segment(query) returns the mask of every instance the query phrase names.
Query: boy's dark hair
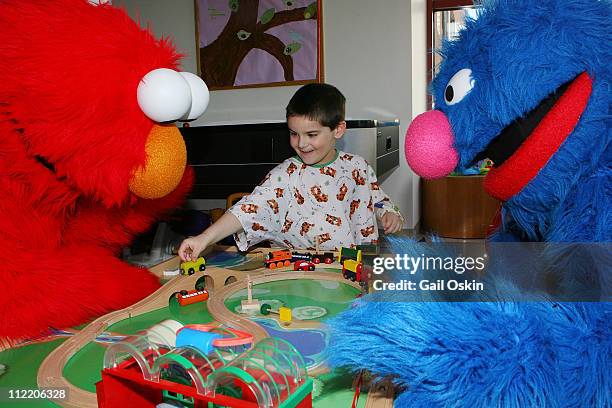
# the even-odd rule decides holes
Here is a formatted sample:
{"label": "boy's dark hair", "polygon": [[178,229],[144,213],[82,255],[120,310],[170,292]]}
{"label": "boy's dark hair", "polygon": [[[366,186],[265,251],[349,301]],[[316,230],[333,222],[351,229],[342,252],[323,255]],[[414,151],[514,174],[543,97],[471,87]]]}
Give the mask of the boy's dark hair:
{"label": "boy's dark hair", "polygon": [[337,88],[329,84],[317,83],[310,83],[298,89],[289,102],[286,108],[286,118],[293,116],[304,116],[313,121],[318,121],[322,126],[326,126],[333,130],[337,127],[339,123],[345,119],[345,98]]}

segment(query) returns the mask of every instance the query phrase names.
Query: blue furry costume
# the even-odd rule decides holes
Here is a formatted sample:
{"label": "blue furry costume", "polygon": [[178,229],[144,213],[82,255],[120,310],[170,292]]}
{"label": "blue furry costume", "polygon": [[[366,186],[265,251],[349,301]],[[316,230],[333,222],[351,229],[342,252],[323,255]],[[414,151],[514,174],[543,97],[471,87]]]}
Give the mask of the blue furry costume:
{"label": "blue furry costume", "polygon": [[[570,271],[559,277],[559,287],[569,291],[579,281],[595,284],[602,302],[553,302],[535,293],[533,302],[375,302],[377,294],[369,295],[331,322],[333,332],[330,349],[330,365],[369,370],[378,375],[393,375],[404,390],[395,400],[396,407],[612,407],[612,308],[610,302],[612,219],[612,142],[610,122],[612,34],[612,3],[608,0],[499,0],[486,2],[477,19],[468,23],[457,39],[443,46],[444,61],[432,87],[437,109],[415,119],[407,133],[406,156],[412,168],[423,177],[442,177],[454,169],[463,169],[484,158],[494,159],[495,167],[484,182],[488,192],[503,201],[504,217],[494,240],[557,243],[598,243],[585,248],[594,251],[592,269],[574,265],[558,250],[549,252],[570,265]],[[395,240],[396,253],[419,253],[419,243]]]}

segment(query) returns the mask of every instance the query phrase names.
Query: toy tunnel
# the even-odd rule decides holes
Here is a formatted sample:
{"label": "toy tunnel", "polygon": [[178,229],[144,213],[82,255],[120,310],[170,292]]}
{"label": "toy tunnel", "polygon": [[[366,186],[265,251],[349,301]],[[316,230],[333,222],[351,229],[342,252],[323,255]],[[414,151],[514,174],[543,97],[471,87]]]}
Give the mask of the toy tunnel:
{"label": "toy tunnel", "polygon": [[267,338],[258,343],[254,347],[208,377],[208,387],[207,391],[213,395],[218,390],[233,386],[241,389],[243,399],[251,400],[261,407],[297,406],[312,390],[312,380],[308,379],[304,360],[300,353],[289,343],[283,340],[274,338]]}
{"label": "toy tunnel", "polygon": [[114,368],[121,367],[133,371],[140,371],[144,379],[151,380],[153,373],[153,366],[156,360],[166,352],[170,348],[153,341],[145,334],[131,336],[120,342],[112,345],[105,352],[103,363],[103,368]]}
{"label": "toy tunnel", "polygon": [[116,392],[147,402],[143,406],[174,398],[190,402],[195,408],[210,401],[223,406],[236,406],[237,402],[247,407],[289,408],[311,406],[312,380],[308,378],[304,358],[289,342],[274,338],[266,338],[241,355],[229,350],[213,348],[208,354],[190,345],[171,349],[164,345],[157,344],[145,336],[135,336],[127,341],[117,343],[107,349],[102,380],[97,386],[101,394],[105,396],[108,406],[113,406],[110,401],[119,399]]}

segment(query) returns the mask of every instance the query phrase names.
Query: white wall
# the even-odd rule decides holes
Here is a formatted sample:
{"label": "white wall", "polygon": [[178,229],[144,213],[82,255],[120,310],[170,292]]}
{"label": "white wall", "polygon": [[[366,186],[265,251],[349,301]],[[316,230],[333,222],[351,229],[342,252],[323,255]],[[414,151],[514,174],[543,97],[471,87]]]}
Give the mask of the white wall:
{"label": "white wall", "polygon": [[167,37],[171,38],[179,52],[185,55],[182,61],[182,70],[196,73],[195,29],[194,0],[112,0],[112,4],[117,7],[125,8],[133,19],[140,22],[143,27],[150,25],[153,32],[158,38],[162,37]]}
{"label": "white wall", "polygon": [[[417,71],[424,66],[425,0],[323,0],[323,24],[325,81],[337,86],[347,97],[347,118],[399,118],[401,122],[401,140],[400,167],[392,172],[382,183],[383,188],[399,206],[407,221],[406,227],[413,228],[418,221],[418,179],[409,169],[406,163],[403,150],[403,136],[413,115],[413,103],[418,103],[419,98],[414,94],[424,92],[425,85],[418,83],[425,76]],[[194,125],[217,122],[240,121],[284,120],[284,108],[297,87],[275,87],[219,91],[212,92],[210,105],[203,118],[196,121]],[[178,49],[191,56],[183,62],[183,69],[196,73],[195,24],[193,0],[114,0],[113,4],[126,7],[133,17],[138,9],[142,22],[150,21],[154,32],[172,38]],[[423,51],[419,56],[413,46],[423,42]],[[423,104],[416,112],[424,110],[424,93]],[[415,22],[420,17],[423,23]],[[417,14],[411,12],[411,5]]]}
{"label": "white wall", "polygon": [[[325,81],[336,85],[347,96],[347,116],[354,118],[400,118],[400,135],[402,140],[411,117],[411,105],[410,2],[403,0],[386,0],[382,1],[360,0],[328,0],[323,2],[323,15],[325,50]],[[412,192],[413,177],[410,175],[402,147],[400,151],[400,167],[392,172],[382,183],[382,187],[399,206],[407,221],[407,227],[413,227],[416,222],[413,214],[414,200]]]}

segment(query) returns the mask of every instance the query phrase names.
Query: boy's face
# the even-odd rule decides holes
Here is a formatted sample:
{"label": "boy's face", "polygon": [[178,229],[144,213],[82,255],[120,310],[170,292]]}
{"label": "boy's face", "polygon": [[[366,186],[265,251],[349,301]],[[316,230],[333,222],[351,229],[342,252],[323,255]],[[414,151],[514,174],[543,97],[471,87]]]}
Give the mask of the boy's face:
{"label": "boy's face", "polygon": [[300,158],[305,164],[312,165],[318,165],[327,163],[335,158],[335,146],[336,140],[342,137],[346,128],[346,122],[342,121],[334,130],[322,125],[317,121],[313,121],[303,116],[292,116],[287,119],[288,126],[290,133],[290,144]]}

